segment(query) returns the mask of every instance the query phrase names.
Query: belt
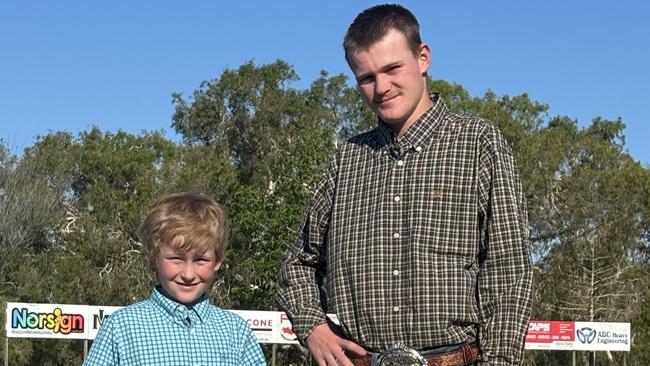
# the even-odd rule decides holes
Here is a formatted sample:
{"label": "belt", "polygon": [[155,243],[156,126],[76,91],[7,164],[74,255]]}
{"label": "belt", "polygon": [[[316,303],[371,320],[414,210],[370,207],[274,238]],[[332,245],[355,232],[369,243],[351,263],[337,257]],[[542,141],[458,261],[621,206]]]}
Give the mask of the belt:
{"label": "belt", "polygon": [[[420,355],[427,361],[427,366],[462,366],[471,365],[478,360],[479,350],[475,344],[462,344],[449,350],[450,347],[444,347],[444,351],[438,353],[434,351],[426,352]],[[373,366],[373,356],[369,353],[364,356],[358,356],[358,355],[346,352],[346,356],[350,359],[353,365],[358,366]]]}

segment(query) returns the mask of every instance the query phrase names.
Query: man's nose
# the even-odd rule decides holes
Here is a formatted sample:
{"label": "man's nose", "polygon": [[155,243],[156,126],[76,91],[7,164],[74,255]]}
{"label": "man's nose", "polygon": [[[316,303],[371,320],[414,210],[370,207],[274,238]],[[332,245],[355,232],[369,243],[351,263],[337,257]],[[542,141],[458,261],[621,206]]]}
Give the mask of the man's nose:
{"label": "man's nose", "polygon": [[385,75],[380,74],[376,76],[375,83],[375,93],[378,95],[383,95],[387,93],[390,89],[391,85],[389,78]]}

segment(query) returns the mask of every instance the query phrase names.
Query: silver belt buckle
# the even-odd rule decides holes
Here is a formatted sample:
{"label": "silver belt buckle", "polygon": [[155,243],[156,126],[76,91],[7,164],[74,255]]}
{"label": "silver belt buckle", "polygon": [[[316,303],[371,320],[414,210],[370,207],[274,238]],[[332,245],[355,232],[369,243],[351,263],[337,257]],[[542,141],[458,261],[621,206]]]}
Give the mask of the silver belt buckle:
{"label": "silver belt buckle", "polygon": [[400,343],[397,343],[392,345],[385,351],[380,354],[377,360],[377,366],[427,366],[428,364],[425,358],[416,351]]}

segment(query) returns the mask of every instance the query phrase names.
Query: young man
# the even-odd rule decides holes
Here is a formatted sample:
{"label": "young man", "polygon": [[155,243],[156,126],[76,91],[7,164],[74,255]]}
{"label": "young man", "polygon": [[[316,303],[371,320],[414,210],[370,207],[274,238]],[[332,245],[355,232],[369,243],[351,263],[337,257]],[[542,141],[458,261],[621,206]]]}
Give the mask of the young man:
{"label": "young man", "polygon": [[[369,365],[379,359],[451,365],[515,365],[520,363],[531,306],[532,269],[529,248],[526,206],[511,150],[496,127],[486,120],[450,113],[440,97],[427,91],[426,74],[431,62],[431,50],[420,40],[418,20],[400,5],[379,5],[366,10],[357,16],[345,36],[344,46],[346,57],[365,101],[378,116],[378,127],[349,141],[338,150],[317,190],[295,244],[286,252],[279,278],[278,302],[291,319],[299,340],[307,345],[319,365]],[[334,326],[324,314],[336,313],[341,327]],[[326,298],[320,295],[320,283],[326,282]]]}
{"label": "young man", "polygon": [[220,205],[204,195],[193,193],[179,193],[166,196],[154,206],[141,227],[141,238],[148,255],[151,269],[157,274],[159,284],[152,290],[151,298],[116,311],[102,325],[84,365],[88,366],[141,365],[266,365],[262,352],[254,336],[245,321],[237,316],[210,304],[206,293],[212,285],[215,274],[223,260],[227,243],[228,222],[226,214]]}

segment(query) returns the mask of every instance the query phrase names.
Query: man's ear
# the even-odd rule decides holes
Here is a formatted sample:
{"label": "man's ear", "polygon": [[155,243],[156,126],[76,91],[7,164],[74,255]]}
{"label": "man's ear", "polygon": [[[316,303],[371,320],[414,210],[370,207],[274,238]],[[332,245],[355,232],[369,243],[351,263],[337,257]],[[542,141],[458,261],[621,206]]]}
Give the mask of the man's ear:
{"label": "man's ear", "polygon": [[418,57],[418,61],[420,68],[420,73],[423,75],[427,73],[429,68],[431,64],[431,52],[429,47],[427,43],[423,43],[419,46]]}

